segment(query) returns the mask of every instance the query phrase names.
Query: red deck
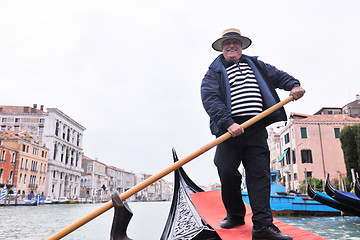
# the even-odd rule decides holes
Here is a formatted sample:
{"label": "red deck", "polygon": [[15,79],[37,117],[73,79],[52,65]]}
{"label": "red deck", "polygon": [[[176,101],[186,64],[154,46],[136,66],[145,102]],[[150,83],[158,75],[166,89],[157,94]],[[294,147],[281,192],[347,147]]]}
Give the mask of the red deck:
{"label": "red deck", "polygon": [[[241,226],[231,229],[223,229],[218,226],[218,223],[223,220],[226,215],[226,211],[223,205],[221,198],[221,193],[218,189],[214,191],[209,191],[191,194],[191,198],[197,210],[201,216],[218,234],[223,240],[240,240],[238,239],[247,240],[252,240],[252,227],[253,225],[251,220],[252,214],[250,206],[246,204],[246,209],[247,213],[245,217],[245,225]],[[274,219],[274,224],[284,233],[292,236],[294,240],[311,240],[326,239],[317,235],[293,226],[276,219]]]}

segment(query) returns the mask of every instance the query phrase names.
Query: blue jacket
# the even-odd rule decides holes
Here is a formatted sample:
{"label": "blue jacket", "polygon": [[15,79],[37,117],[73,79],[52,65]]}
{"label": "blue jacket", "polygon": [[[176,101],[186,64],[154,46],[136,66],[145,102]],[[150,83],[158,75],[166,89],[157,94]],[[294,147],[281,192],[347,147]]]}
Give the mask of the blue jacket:
{"label": "blue jacket", "polygon": [[[201,86],[201,96],[204,108],[210,117],[210,127],[212,134],[219,136],[227,132],[227,128],[235,122],[231,116],[231,104],[229,80],[225,67],[222,61],[223,56],[221,54],[213,61],[203,79]],[[242,55],[241,60],[243,62],[247,62],[252,69],[259,85],[263,100],[264,110],[274,105],[281,100],[275,90],[277,88],[289,91],[295,86],[300,85],[299,81],[285,72],[278,69],[257,59],[257,57]],[[278,121],[286,121],[287,117],[283,107],[263,119],[266,126]]]}

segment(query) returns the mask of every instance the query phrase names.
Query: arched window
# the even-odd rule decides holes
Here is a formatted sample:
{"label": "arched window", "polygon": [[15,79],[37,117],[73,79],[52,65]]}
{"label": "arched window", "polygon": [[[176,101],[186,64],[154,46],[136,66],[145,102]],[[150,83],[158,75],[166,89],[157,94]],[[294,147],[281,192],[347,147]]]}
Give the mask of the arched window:
{"label": "arched window", "polygon": [[4,150],[3,150],[1,155],[1,159],[0,160],[4,162],[5,162],[6,151]]}
{"label": "arched window", "polygon": [[12,153],[12,157],[11,162],[13,164],[15,164],[16,158],[16,154],[14,153]]}
{"label": "arched window", "polygon": [[9,176],[9,182],[11,182],[12,184],[13,180],[12,182],[13,174],[13,170],[11,170]]}
{"label": "arched window", "polygon": [[55,133],[56,136],[58,136],[59,132],[59,122],[56,122]]}

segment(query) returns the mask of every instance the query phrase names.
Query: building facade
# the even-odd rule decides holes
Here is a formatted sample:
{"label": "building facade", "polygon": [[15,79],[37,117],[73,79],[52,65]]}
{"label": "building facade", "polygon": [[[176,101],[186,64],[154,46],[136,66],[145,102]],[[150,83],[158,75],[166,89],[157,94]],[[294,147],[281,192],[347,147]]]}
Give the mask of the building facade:
{"label": "building facade", "polygon": [[279,141],[280,151],[273,152],[273,158],[276,159],[274,155],[278,154],[278,161],[272,160],[272,170],[280,170],[282,183],[286,186],[287,190],[292,190],[299,191],[304,179],[313,177],[325,180],[327,172],[331,178],[335,178],[340,174],[342,176],[346,175],[346,171],[344,158],[339,137],[341,129],[345,126],[360,123],[360,118],[353,118],[344,114],[325,114],[318,111],[317,115],[291,114],[288,124],[279,134]]}
{"label": "building facade", "polygon": [[10,193],[13,193],[18,195],[20,199],[31,199],[38,194],[45,199],[48,162],[48,158],[49,150],[44,145],[42,146],[36,143],[34,139],[25,132],[21,131],[0,131],[1,147],[2,148],[1,159],[4,159],[3,163],[7,164],[7,171],[5,171],[3,175],[7,178],[6,183]]}
{"label": "building facade", "polygon": [[349,116],[357,118],[360,118],[360,94],[357,94],[356,96],[356,100],[349,103],[345,105],[342,109],[342,111],[343,113],[348,115]]}
{"label": "building facade", "polygon": [[10,130],[25,131],[34,139],[37,144],[41,145],[45,144],[49,150],[48,159],[47,181],[46,186],[45,195],[52,198],[57,199],[60,197],[66,197],[70,199],[75,199],[79,197],[80,191],[80,181],[82,170],[81,165],[82,151],[82,143],[84,127],[58,109],[54,108],[47,108],[46,112],[42,104],[38,110],[35,103],[33,107],[23,106],[0,106],[0,117],[1,121],[0,126],[1,130]]}
{"label": "building facade", "polygon": [[106,201],[110,200],[110,195],[111,193],[108,185],[109,181],[109,177],[107,176],[106,171],[107,166],[96,159],[92,159],[84,155],[83,154],[82,161],[82,167],[84,170],[81,177],[80,183],[81,191],[80,198],[84,198],[93,202],[97,202]]}
{"label": "building facade", "polygon": [[106,171],[109,179],[108,184],[109,189],[111,193],[115,191],[116,191],[120,194],[121,194],[134,186],[135,182],[135,174],[113,166],[108,166]]}

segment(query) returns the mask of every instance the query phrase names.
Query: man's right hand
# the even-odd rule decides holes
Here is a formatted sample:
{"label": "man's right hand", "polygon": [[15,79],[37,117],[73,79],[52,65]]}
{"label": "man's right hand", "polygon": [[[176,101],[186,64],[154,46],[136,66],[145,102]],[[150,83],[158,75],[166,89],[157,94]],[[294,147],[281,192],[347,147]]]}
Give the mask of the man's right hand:
{"label": "man's right hand", "polygon": [[241,125],[237,124],[238,123],[234,123],[229,127],[227,128],[229,129],[227,129],[229,133],[230,133],[232,137],[235,137],[240,135],[244,133],[244,130]]}

